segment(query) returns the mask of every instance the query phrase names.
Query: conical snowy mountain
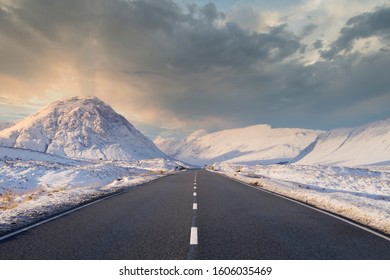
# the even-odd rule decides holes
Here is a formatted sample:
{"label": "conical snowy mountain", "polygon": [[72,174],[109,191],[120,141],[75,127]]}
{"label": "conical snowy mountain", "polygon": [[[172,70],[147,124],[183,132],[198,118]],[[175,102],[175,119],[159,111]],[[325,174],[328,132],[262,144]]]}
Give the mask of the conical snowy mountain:
{"label": "conical snowy mountain", "polygon": [[249,127],[225,130],[208,134],[205,130],[200,130],[193,133],[184,139],[178,140],[159,137],[154,140],[155,144],[165,153],[170,156],[188,163],[199,165],[225,161],[237,163],[256,164],[269,164],[289,161],[296,157],[299,153],[315,140],[321,131],[293,128],[273,128],[268,125],[257,125]]}
{"label": "conical snowy mountain", "polygon": [[294,160],[296,164],[307,165],[317,164],[326,165],[356,166],[359,165],[390,165],[390,118],[384,120],[374,122],[355,128],[337,129],[321,134],[317,139]]}
{"label": "conical snowy mountain", "polygon": [[95,97],[76,97],[54,102],[19,122],[15,125],[0,132],[0,146],[27,149],[71,158],[100,160],[133,160],[166,157],[157,147],[122,116],[118,114],[110,107]]}

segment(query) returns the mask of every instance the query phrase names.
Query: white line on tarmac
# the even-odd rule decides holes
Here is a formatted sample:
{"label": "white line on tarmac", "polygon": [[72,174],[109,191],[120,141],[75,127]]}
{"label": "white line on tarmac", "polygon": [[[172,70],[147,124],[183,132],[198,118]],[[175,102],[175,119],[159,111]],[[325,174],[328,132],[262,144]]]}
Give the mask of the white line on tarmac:
{"label": "white line on tarmac", "polygon": [[197,245],[198,243],[198,231],[197,227],[191,227],[190,243],[190,245]]}

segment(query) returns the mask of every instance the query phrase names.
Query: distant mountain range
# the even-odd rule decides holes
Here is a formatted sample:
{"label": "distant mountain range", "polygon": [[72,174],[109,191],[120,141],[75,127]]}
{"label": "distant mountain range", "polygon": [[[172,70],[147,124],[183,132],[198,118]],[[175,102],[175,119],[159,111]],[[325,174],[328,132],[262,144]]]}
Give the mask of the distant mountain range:
{"label": "distant mountain range", "polygon": [[193,164],[198,165],[209,164],[215,162],[228,161],[228,162],[252,164],[262,164],[285,163],[291,161],[304,149],[314,141],[321,132],[313,130],[293,128],[273,128],[268,125],[263,124],[243,128],[231,129],[210,133],[204,130],[200,130],[195,132],[183,139],[175,140],[177,139],[157,137],[154,142],[163,152],[172,157]]}
{"label": "distant mountain range", "polygon": [[160,151],[157,147],[122,116],[118,114],[110,107],[95,97],[76,97],[54,102],[10,127],[0,131],[0,146],[31,150],[55,155],[77,159],[110,160],[135,160],[151,158],[166,158],[165,154]]}
{"label": "distant mountain range", "polygon": [[310,165],[314,164],[329,165],[355,166],[362,165],[390,165],[390,117],[388,119],[377,121],[361,126],[355,128],[337,129],[320,134],[318,138],[311,144],[294,160],[295,164]]}
{"label": "distant mountain range", "polygon": [[326,132],[299,128],[273,128],[269,125],[263,124],[209,133],[204,130],[199,130],[182,139],[157,137],[154,143],[140,132],[122,116],[118,114],[109,106],[95,97],[75,97],[54,102],[15,124],[5,122],[0,128],[0,146],[30,150],[74,159],[99,160],[117,160],[126,161],[153,158],[173,158],[198,166],[219,162],[227,162],[247,164],[266,164],[287,163],[305,165],[337,165],[348,166],[371,165],[390,165],[390,118],[374,122],[355,128],[337,129]]}
{"label": "distant mountain range", "polygon": [[157,137],[154,142],[163,152],[170,156],[190,163],[199,165],[225,161],[234,163],[257,164],[290,163],[304,165],[333,165],[348,166],[371,165],[390,165],[390,118],[354,128],[338,129],[325,132],[303,129],[281,128],[273,128],[268,125],[259,125],[210,133],[203,130],[197,131],[183,139],[177,139]]}

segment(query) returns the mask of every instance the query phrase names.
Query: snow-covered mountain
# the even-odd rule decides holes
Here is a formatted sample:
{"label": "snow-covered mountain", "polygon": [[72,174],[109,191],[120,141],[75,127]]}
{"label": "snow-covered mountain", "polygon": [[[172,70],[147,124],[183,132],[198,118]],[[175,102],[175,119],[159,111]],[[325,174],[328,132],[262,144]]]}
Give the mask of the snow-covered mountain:
{"label": "snow-covered mountain", "polygon": [[322,134],[293,161],[297,164],[308,165],[316,164],[327,165],[355,166],[360,165],[390,165],[390,118],[383,120],[370,123],[356,128],[336,129]]}
{"label": "snow-covered mountain", "polygon": [[16,123],[12,122],[6,122],[0,121],[0,131],[10,127],[14,125]]}
{"label": "snow-covered mountain", "polygon": [[211,133],[204,130],[196,131],[184,139],[179,140],[167,138],[157,137],[154,142],[163,152],[170,156],[188,163],[198,165],[209,164],[215,162],[227,161],[228,162],[253,164],[251,163],[267,164],[283,162],[287,162],[294,158],[311,143],[312,143],[321,132],[312,130],[292,128],[273,128],[268,125],[256,125],[243,128],[232,129]]}
{"label": "snow-covered mountain", "polygon": [[110,107],[95,97],[75,97],[69,99],[53,102],[30,116],[22,120],[13,126],[0,131],[0,146],[32,150],[76,159],[111,160],[135,160],[151,158],[162,158],[166,157],[157,147],[122,116],[118,114]]}

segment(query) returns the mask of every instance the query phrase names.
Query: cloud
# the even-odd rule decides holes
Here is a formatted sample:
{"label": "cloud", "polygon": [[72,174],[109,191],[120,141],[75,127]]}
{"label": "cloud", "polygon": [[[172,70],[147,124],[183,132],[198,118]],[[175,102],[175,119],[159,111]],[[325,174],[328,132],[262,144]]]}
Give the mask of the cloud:
{"label": "cloud", "polygon": [[319,26],[317,24],[311,23],[309,24],[308,24],[304,26],[302,31],[301,34],[302,37],[305,37],[312,34]]}
{"label": "cloud", "polygon": [[12,20],[7,20],[8,26],[8,36],[20,43],[28,43],[29,48],[33,42],[42,53],[51,48],[57,48],[80,55],[79,59],[85,56],[84,47],[90,52],[94,44],[100,46],[111,59],[117,57],[117,59],[142,57],[134,62],[141,64],[145,59],[154,65],[160,63],[190,69],[204,65],[219,66],[230,66],[234,67],[239,63],[246,64],[250,61],[255,62],[259,60],[275,59],[274,53],[278,51],[280,60],[299,49],[299,42],[292,34],[288,32],[285,25],[278,26],[265,33],[248,32],[232,21],[222,26],[217,26],[216,21],[224,19],[224,14],[218,11],[215,5],[210,3],[204,6],[191,5],[188,10],[184,10],[174,2],[169,0],[155,1],[146,0],[122,1],[85,0],[81,1],[71,0],[67,1],[55,0],[48,2],[43,0],[25,1],[20,0],[18,7],[12,9]]}
{"label": "cloud", "polygon": [[337,40],[332,43],[329,50],[322,52],[322,57],[330,59],[344,51],[347,52],[352,50],[354,42],[359,39],[369,38],[375,36],[377,36],[383,39],[388,41],[390,38],[390,7],[382,7],[373,12],[367,12],[351,18],[347,21],[345,27],[341,28],[340,34]]}
{"label": "cloud", "polygon": [[[109,1],[101,0],[18,0],[1,5],[0,14],[0,100],[8,100],[0,104],[0,109],[15,107],[15,101],[37,99],[41,102],[73,95],[95,95],[107,102],[138,126],[144,126],[150,131],[160,129],[187,131],[200,128],[212,130],[262,122],[280,126],[296,126],[326,128],[338,125],[331,117],[333,112],[341,114],[343,106],[347,107],[344,123],[338,119],[338,124],[347,124],[356,119],[352,104],[368,104],[366,115],[387,114],[384,110],[372,107],[378,103],[369,100],[387,101],[384,95],[389,93],[388,78],[371,73],[386,73],[390,53],[385,51],[367,55],[343,51],[361,34],[374,34],[386,39],[385,18],[379,11],[387,11],[383,8],[352,17],[341,31],[339,39],[322,36],[324,16],[318,22],[312,18],[295,23],[298,18],[307,18],[311,11],[316,15],[329,14],[322,11],[315,0],[297,8],[283,21],[278,13],[267,11],[260,13],[251,8],[253,18],[245,24],[241,23],[246,13],[232,16],[227,9],[221,12],[215,4],[181,6],[173,0],[134,0],[130,1],[116,0]],[[316,53],[327,48],[332,41],[330,48],[334,53],[332,61],[315,59],[308,65],[303,58],[310,52]],[[272,24],[268,24],[266,14],[272,14]],[[366,24],[371,30],[365,33],[360,32]],[[255,28],[258,23],[262,28]]]}
{"label": "cloud", "polygon": [[197,99],[198,93],[202,101],[205,94],[213,95],[210,89],[191,82],[192,77],[198,84],[200,78],[205,79],[204,84],[211,85],[223,76],[257,67],[262,64],[273,63],[284,60],[300,48],[299,39],[287,30],[287,25],[276,26],[263,33],[251,32],[232,22],[221,23],[224,19],[224,14],[218,11],[214,4],[207,4],[203,6],[191,5],[186,9],[169,0],[155,1],[105,1],[101,0],[67,1],[55,0],[51,1],[37,0],[32,1],[20,0],[17,5],[8,7],[9,13],[1,11],[2,35],[4,42],[9,42],[4,48],[6,55],[2,60],[1,75],[20,79],[24,81],[38,80],[48,88],[54,87],[66,93],[73,94],[78,91],[82,94],[108,96],[112,94],[102,92],[102,88],[112,91],[114,86],[109,84],[108,80],[117,84],[116,91],[120,89],[128,93],[128,99],[132,99],[132,109],[138,109],[143,106],[165,111],[160,102],[164,98],[180,106],[180,96],[188,93],[188,100]]}
{"label": "cloud", "polygon": [[319,39],[317,40],[312,44],[315,49],[320,49],[324,46],[323,42],[324,41]]}

